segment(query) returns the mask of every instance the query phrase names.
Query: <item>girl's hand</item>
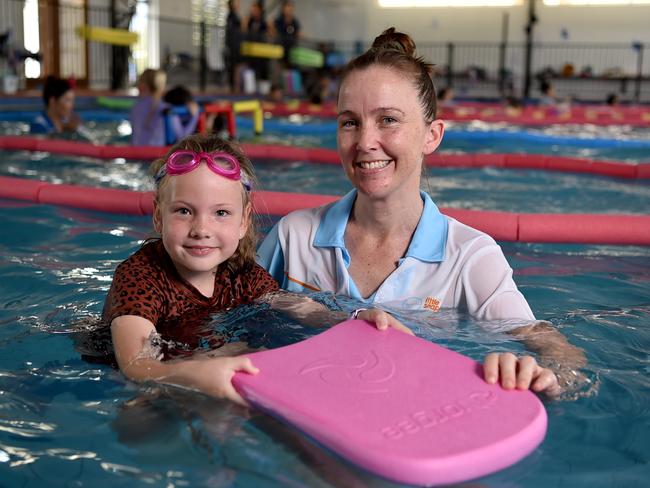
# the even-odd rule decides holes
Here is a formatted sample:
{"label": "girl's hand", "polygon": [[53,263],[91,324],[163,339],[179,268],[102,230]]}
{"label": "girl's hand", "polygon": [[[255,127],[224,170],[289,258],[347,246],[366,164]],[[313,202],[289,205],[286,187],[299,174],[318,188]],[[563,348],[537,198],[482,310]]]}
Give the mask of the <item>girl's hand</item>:
{"label": "girl's hand", "polygon": [[376,324],[375,325],[378,330],[385,330],[389,327],[393,328],[410,335],[415,335],[411,330],[390,314],[380,309],[368,309],[359,311],[356,315],[356,318]]}
{"label": "girl's hand", "polygon": [[530,389],[537,393],[543,393],[551,397],[558,397],[562,390],[555,374],[551,369],[541,367],[532,356],[526,356],[518,357],[511,353],[491,353],[486,356],[483,366],[485,382],[492,384],[500,383],[504,389],[509,390],[516,388],[520,390]]}
{"label": "girl's hand", "polygon": [[194,385],[200,390],[215,397],[227,399],[243,406],[249,406],[245,399],[239,395],[232,384],[232,379],[235,373],[239,371],[243,371],[250,374],[256,374],[260,371],[252,363],[250,359],[244,356],[237,356],[233,357],[220,357],[214,358],[183,361],[183,368],[189,370],[194,380]]}

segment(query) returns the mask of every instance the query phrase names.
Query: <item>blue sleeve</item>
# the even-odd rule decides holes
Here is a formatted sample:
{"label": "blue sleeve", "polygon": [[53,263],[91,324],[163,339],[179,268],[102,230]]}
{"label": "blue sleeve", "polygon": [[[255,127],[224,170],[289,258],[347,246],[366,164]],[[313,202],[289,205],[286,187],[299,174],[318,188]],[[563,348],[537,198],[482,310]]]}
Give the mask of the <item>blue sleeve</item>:
{"label": "blue sleeve", "polygon": [[259,247],[257,253],[257,262],[268,271],[271,276],[278,282],[283,289],[286,289],[287,283],[284,265],[284,254],[278,238],[278,233],[279,223],[273,227]]}
{"label": "blue sleeve", "polygon": [[32,121],[30,124],[30,134],[47,134],[48,132],[47,128],[42,124],[36,121]]}
{"label": "blue sleeve", "polygon": [[53,128],[47,121],[42,114],[33,119],[30,123],[30,134],[50,134]]}

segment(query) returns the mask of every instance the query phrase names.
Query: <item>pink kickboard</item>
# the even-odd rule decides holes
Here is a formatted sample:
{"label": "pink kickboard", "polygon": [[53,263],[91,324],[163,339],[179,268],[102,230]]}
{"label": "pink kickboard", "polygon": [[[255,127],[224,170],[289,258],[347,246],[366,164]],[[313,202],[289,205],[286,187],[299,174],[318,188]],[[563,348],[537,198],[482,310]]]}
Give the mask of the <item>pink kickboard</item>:
{"label": "pink kickboard", "polygon": [[292,345],[247,355],[260,370],[256,376],[237,372],[232,380],[237,390],[254,405],[292,424],[346,459],[374,473],[397,482],[413,484],[446,484],[474,479],[512,465],[533,451],[544,440],[547,424],[546,412],[538,398],[530,391],[504,390],[499,386],[487,384],[482,378],[480,365],[471,359],[425,340],[391,329],[380,332],[372,325],[360,320],[347,320],[316,336]]}

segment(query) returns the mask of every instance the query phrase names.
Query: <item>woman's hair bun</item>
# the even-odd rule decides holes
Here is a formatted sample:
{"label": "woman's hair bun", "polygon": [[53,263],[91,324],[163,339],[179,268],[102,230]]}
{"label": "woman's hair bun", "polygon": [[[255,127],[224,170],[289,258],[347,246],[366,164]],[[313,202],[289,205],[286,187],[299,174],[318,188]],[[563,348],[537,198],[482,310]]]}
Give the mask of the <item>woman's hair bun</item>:
{"label": "woman's hair bun", "polygon": [[375,39],[372,45],[372,49],[377,49],[394,50],[402,52],[407,55],[412,56],[414,55],[416,47],[415,43],[409,35],[396,31],[394,27],[390,27],[384,31],[378,36]]}

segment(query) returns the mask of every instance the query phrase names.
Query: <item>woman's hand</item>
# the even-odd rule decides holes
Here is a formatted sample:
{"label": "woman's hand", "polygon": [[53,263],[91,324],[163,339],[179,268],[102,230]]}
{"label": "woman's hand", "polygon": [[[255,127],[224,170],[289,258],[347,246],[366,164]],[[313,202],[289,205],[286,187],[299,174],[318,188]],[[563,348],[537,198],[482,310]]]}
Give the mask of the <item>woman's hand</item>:
{"label": "woman's hand", "polygon": [[78,128],[80,124],[81,120],[79,116],[75,113],[72,113],[65,123],[62,123],[62,127],[63,131],[76,131]]}
{"label": "woman's hand", "polygon": [[390,314],[380,309],[374,309],[370,309],[362,310],[357,313],[356,318],[376,324],[375,325],[378,330],[385,330],[390,327],[413,336],[414,334],[411,330]]}
{"label": "woman's hand", "polygon": [[526,356],[518,357],[511,353],[491,353],[486,356],[483,364],[485,381],[491,384],[500,383],[505,390],[517,389],[522,390],[530,389],[537,393],[543,393],[551,397],[558,397],[562,390],[555,374],[551,369],[541,367],[532,356]]}

